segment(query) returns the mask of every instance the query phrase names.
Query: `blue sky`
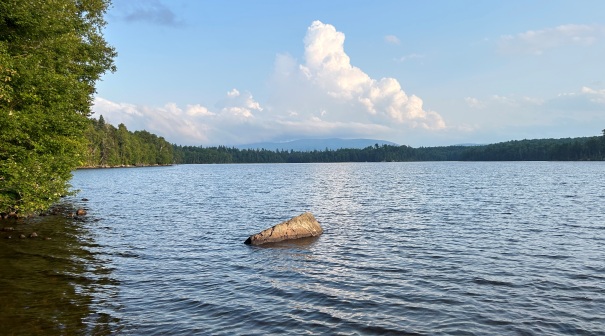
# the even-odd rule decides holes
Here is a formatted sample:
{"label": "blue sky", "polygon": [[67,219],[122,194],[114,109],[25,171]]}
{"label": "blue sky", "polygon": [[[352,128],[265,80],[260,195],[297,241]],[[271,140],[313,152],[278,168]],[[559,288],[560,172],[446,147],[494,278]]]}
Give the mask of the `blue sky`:
{"label": "blue sky", "polygon": [[123,123],[131,130],[145,129],[164,137],[172,143],[188,145],[234,145],[268,141],[283,141],[307,138],[374,138],[417,147],[466,143],[490,143],[517,139],[554,138],[599,135],[605,124],[605,1],[336,1],[276,1],[115,0],[107,16],[106,38],[117,50],[117,72],[105,75],[99,84],[93,111],[115,125]]}

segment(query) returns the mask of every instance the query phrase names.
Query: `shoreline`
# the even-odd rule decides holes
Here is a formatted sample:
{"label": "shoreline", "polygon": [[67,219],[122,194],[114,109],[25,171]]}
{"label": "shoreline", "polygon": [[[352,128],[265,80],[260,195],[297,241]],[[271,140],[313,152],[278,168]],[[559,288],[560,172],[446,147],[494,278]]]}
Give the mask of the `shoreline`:
{"label": "shoreline", "polygon": [[108,165],[86,166],[82,166],[75,168],[75,170],[86,169],[103,169],[124,168],[133,168],[154,167],[159,167],[172,166],[176,164],[142,164],[140,165],[114,165],[116,166]]}

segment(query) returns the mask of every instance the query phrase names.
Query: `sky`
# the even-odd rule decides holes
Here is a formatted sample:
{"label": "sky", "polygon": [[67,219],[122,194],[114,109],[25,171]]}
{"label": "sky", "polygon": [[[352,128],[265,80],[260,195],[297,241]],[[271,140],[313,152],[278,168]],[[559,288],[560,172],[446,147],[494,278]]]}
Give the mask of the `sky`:
{"label": "sky", "polygon": [[260,142],[318,138],[366,138],[384,140],[415,147],[472,143],[482,144],[524,139],[578,137],[600,135],[605,123],[605,1],[567,0],[445,1],[405,0],[390,1],[286,0],[231,1],[227,0],[115,0],[106,17],[105,39],[117,50],[116,72],[106,74],[98,84],[93,107],[94,117],[101,115],[112,125],[125,124],[130,131],[146,129],[175,144],[202,146],[233,146]]}

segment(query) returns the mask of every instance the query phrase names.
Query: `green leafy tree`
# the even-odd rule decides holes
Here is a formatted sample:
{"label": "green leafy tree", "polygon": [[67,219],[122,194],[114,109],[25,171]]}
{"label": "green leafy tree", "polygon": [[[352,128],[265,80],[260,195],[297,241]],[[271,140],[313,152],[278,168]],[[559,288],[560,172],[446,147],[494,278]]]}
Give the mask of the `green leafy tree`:
{"label": "green leafy tree", "polygon": [[91,118],[86,133],[86,137],[88,141],[85,153],[85,159],[81,166],[86,167],[102,167],[135,166],[164,165],[173,164],[173,146],[163,138],[146,131],[142,131],[130,132],[124,124],[119,124],[117,128],[112,125],[105,122],[103,116],[100,116],[98,120]]}
{"label": "green leafy tree", "polygon": [[23,215],[45,209],[68,191],[71,171],[79,165],[86,155],[84,131],[88,128],[88,119],[96,82],[104,72],[115,70],[113,62],[115,51],[103,40],[102,29],[105,24],[103,16],[109,5],[109,0],[63,0],[41,1],[1,0],[0,5],[0,212],[16,212]]}

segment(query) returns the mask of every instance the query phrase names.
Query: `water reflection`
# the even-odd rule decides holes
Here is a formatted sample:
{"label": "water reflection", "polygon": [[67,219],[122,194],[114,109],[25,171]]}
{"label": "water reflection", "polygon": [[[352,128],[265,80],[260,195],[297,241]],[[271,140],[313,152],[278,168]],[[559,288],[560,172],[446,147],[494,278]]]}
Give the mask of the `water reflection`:
{"label": "water reflection", "polygon": [[[104,262],[92,251],[95,247],[94,239],[86,228],[89,219],[72,218],[66,215],[73,209],[69,204],[62,204],[60,214],[15,222],[1,221],[0,226],[14,228],[14,230],[0,232],[0,262],[2,269],[0,276],[0,323],[3,334],[92,334],[101,335],[114,333],[120,330],[120,320],[105,313],[98,307],[108,304],[115,305],[117,293],[118,282],[112,278],[111,269],[103,266]],[[39,237],[29,238],[34,231]],[[22,233],[28,238],[19,238]]]}
{"label": "water reflection", "polygon": [[261,248],[284,249],[291,249],[306,250],[310,250],[320,238],[320,236],[313,237],[307,237],[295,239],[287,240],[279,242],[271,242],[259,245],[254,246],[251,248]]}

